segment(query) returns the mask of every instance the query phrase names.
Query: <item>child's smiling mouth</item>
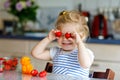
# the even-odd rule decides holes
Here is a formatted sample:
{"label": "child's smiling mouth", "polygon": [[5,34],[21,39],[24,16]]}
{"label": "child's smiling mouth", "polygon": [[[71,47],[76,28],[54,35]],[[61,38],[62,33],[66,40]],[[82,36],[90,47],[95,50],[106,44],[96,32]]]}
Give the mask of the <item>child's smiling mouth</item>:
{"label": "child's smiling mouth", "polygon": [[64,45],[72,45],[72,43],[61,43]]}

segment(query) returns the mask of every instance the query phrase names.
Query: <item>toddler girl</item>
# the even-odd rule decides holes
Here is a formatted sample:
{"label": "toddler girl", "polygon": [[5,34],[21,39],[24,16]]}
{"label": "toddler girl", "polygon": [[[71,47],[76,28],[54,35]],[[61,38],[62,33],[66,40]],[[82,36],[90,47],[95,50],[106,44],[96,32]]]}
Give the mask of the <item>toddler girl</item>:
{"label": "toddler girl", "polygon": [[[51,71],[55,74],[61,74],[74,76],[78,77],[79,76],[84,77],[88,77],[89,73],[89,69],[92,63],[93,63],[94,57],[93,52],[84,45],[84,42],[87,37],[89,33],[89,29],[88,28],[87,23],[84,16],[79,12],[75,11],[62,11],[59,15],[56,22],[55,26],[56,28],[51,30],[48,35],[35,46],[32,51],[32,55],[37,58],[43,60],[52,60],[53,62],[53,71]],[[56,39],[59,45],[59,47],[57,46],[50,48],[50,50],[46,49],[46,48],[49,44],[51,42]]]}

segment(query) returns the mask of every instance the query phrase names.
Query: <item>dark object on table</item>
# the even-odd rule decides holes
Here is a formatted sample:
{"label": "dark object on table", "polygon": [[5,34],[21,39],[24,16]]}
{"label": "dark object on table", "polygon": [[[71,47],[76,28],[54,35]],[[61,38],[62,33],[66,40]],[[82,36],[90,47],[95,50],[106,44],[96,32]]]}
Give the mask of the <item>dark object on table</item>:
{"label": "dark object on table", "polygon": [[93,74],[93,78],[97,78],[104,79],[114,80],[115,72],[112,70],[108,68],[107,70],[106,68],[106,72],[94,72]]}
{"label": "dark object on table", "polygon": [[45,69],[46,72],[51,73],[52,72],[53,64],[49,62],[47,62]]}

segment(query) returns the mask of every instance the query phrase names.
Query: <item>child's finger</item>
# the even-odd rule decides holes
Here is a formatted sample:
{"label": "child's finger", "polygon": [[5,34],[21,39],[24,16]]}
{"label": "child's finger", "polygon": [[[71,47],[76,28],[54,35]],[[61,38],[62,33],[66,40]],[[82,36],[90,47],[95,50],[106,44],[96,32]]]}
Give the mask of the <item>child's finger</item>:
{"label": "child's finger", "polygon": [[82,39],[82,35],[83,34],[79,33],[80,39]]}

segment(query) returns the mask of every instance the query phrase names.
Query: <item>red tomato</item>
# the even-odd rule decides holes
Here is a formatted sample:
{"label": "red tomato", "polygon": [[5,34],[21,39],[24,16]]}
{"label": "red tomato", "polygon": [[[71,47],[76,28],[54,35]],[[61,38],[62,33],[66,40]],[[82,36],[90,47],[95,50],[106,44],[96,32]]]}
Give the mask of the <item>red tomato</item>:
{"label": "red tomato", "polygon": [[38,72],[36,69],[33,69],[31,72],[32,77],[33,76],[37,76]]}
{"label": "red tomato", "polygon": [[71,33],[66,33],[65,36],[66,39],[71,38],[72,38]]}
{"label": "red tomato", "polygon": [[57,37],[59,37],[63,34],[59,31],[55,33],[56,38]]}
{"label": "red tomato", "polygon": [[39,73],[39,77],[44,77],[48,74],[47,73],[44,69],[44,71],[42,71]]}
{"label": "red tomato", "polygon": [[17,68],[15,67],[11,67],[11,70],[15,70]]}
{"label": "red tomato", "polygon": [[13,61],[12,64],[12,66],[15,66],[19,63],[17,61]]}
{"label": "red tomato", "polygon": [[13,58],[13,61],[18,61],[18,59],[17,58]]}
{"label": "red tomato", "polygon": [[6,64],[11,65],[12,65],[12,61],[13,63],[12,59],[8,59],[10,60],[6,60]]}
{"label": "red tomato", "polygon": [[6,70],[11,70],[11,66],[7,64],[5,65],[4,65],[3,69]]}

